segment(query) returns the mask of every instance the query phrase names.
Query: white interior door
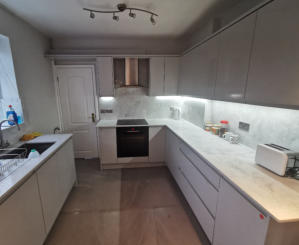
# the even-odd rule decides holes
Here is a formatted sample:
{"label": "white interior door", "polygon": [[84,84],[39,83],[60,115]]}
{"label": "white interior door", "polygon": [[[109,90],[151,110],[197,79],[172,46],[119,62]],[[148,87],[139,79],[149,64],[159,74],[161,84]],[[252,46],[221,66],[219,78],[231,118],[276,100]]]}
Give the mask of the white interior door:
{"label": "white interior door", "polygon": [[95,92],[95,77],[94,68],[91,66],[56,66],[56,74],[58,78],[58,86],[61,108],[61,118],[63,126],[63,132],[73,134],[74,149],[76,158],[94,158],[98,157],[97,137],[96,122],[93,121],[92,114],[96,115],[96,108],[95,103],[96,99]]}

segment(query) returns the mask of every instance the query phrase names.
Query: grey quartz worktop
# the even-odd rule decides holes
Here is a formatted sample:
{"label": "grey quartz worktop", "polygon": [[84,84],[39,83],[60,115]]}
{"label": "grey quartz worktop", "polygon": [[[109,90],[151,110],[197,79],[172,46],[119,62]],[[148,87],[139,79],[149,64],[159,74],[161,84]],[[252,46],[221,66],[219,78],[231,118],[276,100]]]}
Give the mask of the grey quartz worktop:
{"label": "grey quartz worktop", "polygon": [[12,192],[17,188],[30,176],[46,161],[63,145],[72,137],[72,134],[55,134],[51,135],[44,135],[27,142],[22,143],[33,143],[52,142],[56,142],[44,152],[37,158],[29,159],[22,159],[19,161],[24,161],[24,164],[17,169],[4,179],[0,183],[0,203],[6,199],[10,194]]}
{"label": "grey quartz worktop", "polygon": [[[234,145],[220,138],[205,131],[199,127],[185,120],[160,119],[147,119],[149,126],[165,126],[169,129],[190,147],[200,156],[203,158],[220,174],[253,202],[264,210],[278,222],[290,222],[299,221],[299,181],[292,179],[279,176],[255,164],[254,158],[256,154],[254,150],[241,144]],[[101,120],[96,127],[116,127],[116,120]]]}

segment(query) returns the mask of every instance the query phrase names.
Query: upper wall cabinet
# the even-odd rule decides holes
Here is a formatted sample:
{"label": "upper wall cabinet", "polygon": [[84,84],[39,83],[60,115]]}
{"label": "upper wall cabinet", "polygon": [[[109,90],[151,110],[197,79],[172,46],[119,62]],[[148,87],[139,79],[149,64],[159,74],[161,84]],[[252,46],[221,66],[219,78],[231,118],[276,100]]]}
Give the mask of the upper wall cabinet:
{"label": "upper wall cabinet", "polygon": [[179,69],[179,62],[180,58],[178,57],[165,57],[165,71],[164,90],[164,95],[177,95],[178,89]]}
{"label": "upper wall cabinet", "polygon": [[299,0],[277,0],[262,8],[258,13],[257,22],[251,62],[250,66],[246,96],[246,102],[253,103],[273,105],[292,106],[299,106],[299,98],[298,94],[299,88],[299,16],[298,12],[299,6]]}
{"label": "upper wall cabinet", "polygon": [[224,100],[243,101],[245,96],[245,91],[246,83],[248,72],[249,61],[253,38],[256,18],[256,14],[253,14],[248,17],[224,31],[220,35],[220,44],[218,68],[217,77],[215,88],[214,98],[217,99]]}
{"label": "upper wall cabinet", "polygon": [[181,66],[181,74],[180,79],[179,94],[183,95],[187,95],[199,97],[204,98],[209,98],[209,99],[213,97],[215,82],[217,75],[217,66],[219,51],[219,38],[220,37],[216,36],[193,50],[187,54],[183,56]]}
{"label": "upper wall cabinet", "polygon": [[150,85],[149,96],[177,95],[178,78],[179,72],[179,57],[154,57],[150,59]]}
{"label": "upper wall cabinet", "polygon": [[152,96],[159,96],[164,94],[164,57],[152,57],[150,60],[150,86],[149,95]]}
{"label": "upper wall cabinet", "polygon": [[102,96],[114,96],[114,88],[113,69],[113,61],[112,57],[100,57],[98,58],[97,59],[97,63],[99,83],[99,95]]}

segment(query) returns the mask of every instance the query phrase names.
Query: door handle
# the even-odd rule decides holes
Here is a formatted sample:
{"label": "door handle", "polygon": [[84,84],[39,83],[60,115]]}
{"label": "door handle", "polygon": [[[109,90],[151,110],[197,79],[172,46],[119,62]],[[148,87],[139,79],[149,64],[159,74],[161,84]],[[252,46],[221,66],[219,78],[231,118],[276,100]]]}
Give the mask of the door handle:
{"label": "door handle", "polygon": [[95,113],[92,113],[90,118],[89,116],[90,119],[91,117],[93,124],[96,120]]}

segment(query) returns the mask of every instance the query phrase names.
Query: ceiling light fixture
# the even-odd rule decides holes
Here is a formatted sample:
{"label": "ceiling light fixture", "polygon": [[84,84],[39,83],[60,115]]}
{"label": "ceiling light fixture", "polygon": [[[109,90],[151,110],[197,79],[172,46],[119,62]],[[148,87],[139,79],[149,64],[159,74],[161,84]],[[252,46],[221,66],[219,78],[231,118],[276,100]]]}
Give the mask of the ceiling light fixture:
{"label": "ceiling light fixture", "polygon": [[129,16],[132,18],[136,18],[136,14],[131,12],[131,11],[130,9]]}
{"label": "ceiling light fixture", "polygon": [[90,9],[88,8],[83,8],[84,11],[88,11],[90,14],[90,18],[93,19],[95,18],[95,13],[104,13],[113,14],[113,20],[118,21],[119,21],[119,16],[115,15],[116,13],[120,13],[125,11],[127,10],[131,11],[129,13],[129,15],[131,18],[136,18],[136,13],[133,13],[132,10],[136,12],[137,11],[143,12],[151,15],[150,20],[153,25],[157,24],[156,23],[156,19],[155,21],[154,17],[158,17],[158,15],[157,14],[150,11],[144,10],[145,9],[133,8],[127,7],[127,5],[123,3],[117,5],[117,10],[106,11]]}
{"label": "ceiling light fixture", "polygon": [[114,12],[113,15],[113,20],[118,21],[119,21],[119,16],[116,16]]}
{"label": "ceiling light fixture", "polygon": [[156,24],[156,20],[155,20],[153,15],[152,14],[150,20],[153,26],[154,25]]}
{"label": "ceiling light fixture", "polygon": [[95,18],[95,16],[94,12],[90,12],[90,18],[93,19]]}

